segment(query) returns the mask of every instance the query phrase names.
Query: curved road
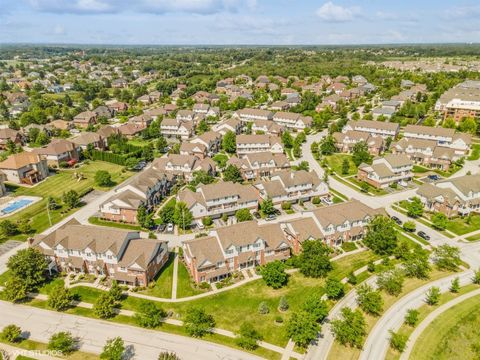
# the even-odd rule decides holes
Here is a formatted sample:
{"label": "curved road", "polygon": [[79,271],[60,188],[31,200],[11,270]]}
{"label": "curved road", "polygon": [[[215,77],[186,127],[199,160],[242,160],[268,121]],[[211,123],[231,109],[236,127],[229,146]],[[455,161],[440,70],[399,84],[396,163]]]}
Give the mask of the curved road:
{"label": "curved road", "polygon": [[440,315],[452,307],[466,300],[476,296],[480,296],[480,288],[460,296],[459,297],[444,304],[439,307],[432,312],[418,325],[410,336],[405,351],[401,355],[400,360],[408,360],[413,349],[418,338],[427,327]]}
{"label": "curved road", "polygon": [[31,339],[46,343],[52,334],[61,331],[69,331],[80,340],[80,349],[85,352],[100,353],[107,339],[119,336],[124,340],[126,346],[133,346],[134,352],[133,359],[150,360],[157,359],[160,352],[165,351],[174,351],[181,359],[210,360],[256,360],[262,358],[231,348],[204,341],[177,335],[99,320],[40,309],[30,306],[16,305],[0,300],[0,328],[10,324],[15,324],[21,327],[23,331],[29,332]]}
{"label": "curved road", "polygon": [[468,270],[429,283],[405,295],[392,305],[382,316],[377,322],[369,334],[360,356],[360,360],[380,359],[384,359],[388,349],[390,337],[389,330],[397,331],[404,322],[404,318],[408,309],[417,308],[424,304],[425,294],[431,286],[435,286],[439,287],[441,292],[449,291],[450,286],[453,279],[458,276],[460,280],[461,285],[465,285],[471,282],[473,271]]}

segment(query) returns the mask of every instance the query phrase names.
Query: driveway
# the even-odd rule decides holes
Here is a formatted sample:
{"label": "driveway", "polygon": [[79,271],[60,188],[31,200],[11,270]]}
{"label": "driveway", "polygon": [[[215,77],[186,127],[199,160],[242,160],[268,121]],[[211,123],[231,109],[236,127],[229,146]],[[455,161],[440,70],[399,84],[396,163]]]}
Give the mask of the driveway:
{"label": "driveway", "polygon": [[23,331],[29,332],[32,340],[46,343],[52,334],[61,331],[69,331],[80,340],[80,349],[85,352],[100,353],[107,339],[119,336],[124,340],[126,346],[133,346],[134,354],[134,359],[151,360],[157,359],[159,353],[163,351],[176,352],[179,357],[183,359],[208,360],[216,359],[229,360],[253,360],[260,359],[259,357],[217,344],[182,336],[103,321],[61,313],[20,305],[15,305],[0,300],[0,328],[10,324],[15,324],[21,327]]}

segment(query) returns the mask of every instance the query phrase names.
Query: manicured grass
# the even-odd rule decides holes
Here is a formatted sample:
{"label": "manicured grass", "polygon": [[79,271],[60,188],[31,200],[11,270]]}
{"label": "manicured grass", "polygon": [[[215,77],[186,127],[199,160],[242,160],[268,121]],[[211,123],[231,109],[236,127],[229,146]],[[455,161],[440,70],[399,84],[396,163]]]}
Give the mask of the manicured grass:
{"label": "manicured grass", "polygon": [[[326,157],[327,163],[330,168],[338,175],[343,177],[357,174],[357,166],[353,163],[352,159],[352,155],[348,154],[333,154]],[[349,170],[347,174],[343,174],[342,169],[342,165],[345,158],[349,161]]]}
{"label": "manicured grass", "polygon": [[[417,309],[419,312],[417,326],[433,311],[438,307],[460,296],[476,289],[478,289],[478,285],[471,284],[460,288],[459,292],[455,294],[455,293],[448,292],[441,294],[439,302],[436,306],[430,306],[426,304]],[[404,323],[397,332],[404,335],[409,337],[416,327],[412,327]],[[399,352],[389,348],[385,360],[397,360],[401,357]]]}
{"label": "manicured grass", "polygon": [[134,225],[104,220],[94,216],[87,219],[90,224],[102,226],[111,227],[122,229],[139,231],[143,229],[141,228],[143,227]]}
{"label": "manicured grass", "polygon": [[480,240],[480,234],[475,234],[477,235],[468,236],[470,237],[464,238],[468,241],[476,241]]}
{"label": "manicured grass", "polygon": [[219,164],[225,164],[228,160],[229,159],[228,156],[226,154],[218,153],[212,158],[217,164],[221,165]]}
{"label": "manicured grass", "polygon": [[366,183],[368,186],[368,191],[370,194],[377,195],[385,195],[390,193],[385,190],[386,189],[380,189],[373,186],[364,181],[362,181],[358,180],[356,177],[347,178],[349,179],[347,180],[358,186],[361,187],[363,183]]}
{"label": "manicured grass", "polygon": [[480,308],[479,306],[480,296],[475,296],[460,303],[447,310],[436,318],[422,333],[418,339],[412,352],[411,358],[421,360],[431,359],[439,360],[444,359],[452,360],[479,359],[479,353],[474,351],[472,345],[478,345],[478,326],[480,319]]}
{"label": "manicured grass", "polygon": [[471,232],[480,229],[480,215],[473,215],[462,218],[462,217],[453,218],[449,220],[447,226],[447,230],[448,230],[458,235],[463,235]]}
{"label": "manicured grass", "polygon": [[431,170],[427,168],[419,165],[413,165],[413,169],[412,169],[415,174],[423,174]]}
{"label": "manicured grass", "polygon": [[478,160],[480,157],[480,144],[472,144],[471,148],[472,150],[469,157],[466,159],[471,160]]}
{"label": "manicured grass", "polygon": [[[50,226],[46,209],[46,202],[48,197],[53,197],[61,206],[61,196],[67,191],[74,190],[82,195],[95,188],[102,190],[106,190],[109,188],[100,188],[94,185],[94,177],[97,170],[106,170],[111,174],[113,183],[120,183],[133,174],[127,171],[124,172],[122,166],[100,161],[91,161],[77,169],[65,170],[61,170],[56,173],[37,185],[32,187],[23,187],[11,185],[7,186],[17,195],[42,196],[42,200],[11,216],[3,219],[15,221],[22,219],[29,219],[33,231],[36,233],[42,232]],[[78,209],[69,210],[62,206],[57,209],[51,210],[50,213],[52,224],[57,223]],[[79,181],[74,177],[74,173],[81,173],[86,178]],[[27,235],[20,235],[14,238],[25,239]]]}
{"label": "manicured grass", "polygon": [[[381,292],[382,297],[384,301],[383,313],[402,297],[414,290],[432,281],[451,275],[452,273],[448,272],[444,272],[437,270],[432,270],[429,279],[423,279],[409,278],[405,279],[402,291],[398,297],[397,297]],[[360,355],[361,349],[353,348],[341,345],[339,342],[335,341],[328,355],[328,359],[332,360],[341,359],[358,359]],[[364,340],[368,337],[368,333],[372,330],[376,323],[381,318],[365,314],[365,318],[367,325],[367,335]],[[412,359],[416,359],[413,356]]]}
{"label": "manicured grass", "polygon": [[179,261],[178,267],[177,280],[177,298],[187,297],[199,294],[205,292],[206,290],[197,289],[192,286],[192,281],[189,273],[186,267],[182,261]]}
{"label": "manicured grass", "polygon": [[329,273],[329,276],[336,278],[340,280],[348,276],[350,272],[366,266],[369,262],[378,260],[381,257],[368,250],[360,252],[353,254],[351,254],[333,262],[333,271]]}
{"label": "manicured grass", "polygon": [[346,242],[342,244],[341,247],[345,252],[349,252],[357,249],[357,247],[355,243],[353,242]]}
{"label": "manicured grass", "polygon": [[167,262],[156,277],[154,281],[154,287],[149,287],[141,293],[162,298],[171,298],[172,294],[173,271],[174,267],[174,260],[175,256],[174,253],[170,253],[169,258]]}

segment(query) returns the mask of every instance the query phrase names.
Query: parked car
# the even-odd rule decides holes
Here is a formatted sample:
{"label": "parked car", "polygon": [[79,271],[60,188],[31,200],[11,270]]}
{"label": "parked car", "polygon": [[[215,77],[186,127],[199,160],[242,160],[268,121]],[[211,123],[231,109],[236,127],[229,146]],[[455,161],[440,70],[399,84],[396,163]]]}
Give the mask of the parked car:
{"label": "parked car", "polygon": [[328,205],[332,205],[333,203],[333,202],[330,198],[326,197],[322,197],[324,198],[321,198],[321,200],[324,204]]}
{"label": "parked car", "polygon": [[402,221],[397,217],[396,216],[392,216],[391,219],[397,223],[398,225],[402,225]]}
{"label": "parked car", "polygon": [[418,237],[419,236],[425,240],[429,241],[430,240],[430,236],[424,232],[422,231],[418,231],[417,235],[418,233]]}
{"label": "parked car", "polygon": [[170,233],[172,233],[174,230],[174,225],[171,223],[170,222],[167,226],[166,231]]}
{"label": "parked car", "polygon": [[157,231],[158,232],[164,232],[166,228],[166,225],[164,224],[160,224],[159,226],[158,224]]}
{"label": "parked car", "polygon": [[198,221],[197,223],[198,227],[198,229],[203,230],[205,227],[202,221]]}
{"label": "parked car", "polygon": [[435,181],[440,180],[440,179],[439,175],[433,174],[429,175],[428,174],[428,179]]}
{"label": "parked car", "polygon": [[145,161],[141,161],[135,165],[132,169],[135,171],[139,171],[144,169],[147,163]]}
{"label": "parked car", "polygon": [[260,213],[257,211],[253,213],[253,215],[256,219],[260,219],[261,217]]}
{"label": "parked car", "polygon": [[275,208],[274,210],[274,214],[277,216],[281,215],[281,214],[280,210]]}
{"label": "parked car", "polygon": [[267,221],[271,221],[276,219],[276,215],[274,214],[269,214],[266,218],[265,220]]}

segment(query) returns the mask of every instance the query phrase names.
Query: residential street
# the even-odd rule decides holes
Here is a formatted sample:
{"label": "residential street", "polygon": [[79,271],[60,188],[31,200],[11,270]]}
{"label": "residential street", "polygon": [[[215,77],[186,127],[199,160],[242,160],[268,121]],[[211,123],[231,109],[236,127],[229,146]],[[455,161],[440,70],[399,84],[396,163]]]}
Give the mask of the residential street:
{"label": "residential street", "polygon": [[157,359],[159,353],[163,351],[173,351],[183,359],[208,360],[216,359],[229,360],[248,360],[260,359],[259,357],[227,347],[204,341],[177,335],[114,323],[39,309],[34,307],[19,305],[15,305],[0,300],[0,328],[13,323],[21,327],[23,331],[30,332],[30,339],[46,343],[51,335],[59,331],[69,331],[76,337],[80,338],[80,349],[85,352],[100,353],[107,339],[119,336],[124,340],[126,345],[133,346],[134,354],[133,359],[150,360]]}

